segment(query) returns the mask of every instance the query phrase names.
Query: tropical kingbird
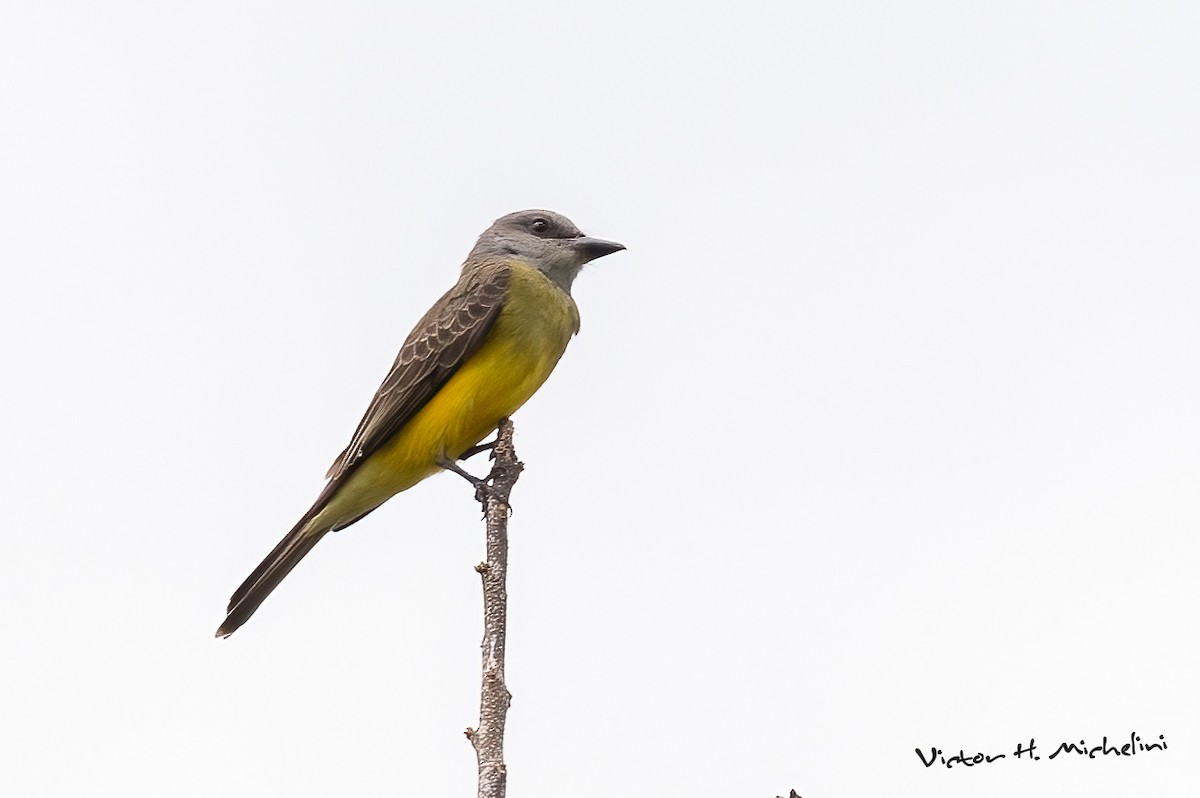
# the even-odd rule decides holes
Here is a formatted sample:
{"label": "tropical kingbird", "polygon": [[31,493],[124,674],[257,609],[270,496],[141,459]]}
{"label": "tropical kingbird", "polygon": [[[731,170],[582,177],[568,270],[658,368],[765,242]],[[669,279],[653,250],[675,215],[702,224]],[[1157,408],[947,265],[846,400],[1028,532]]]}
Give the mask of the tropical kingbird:
{"label": "tropical kingbird", "polygon": [[233,594],[217,636],[225,638],[246,622],[269,594],[326,533],[349,527],[393,496],[445,468],[461,472],[455,462],[530,398],[548,377],[579,328],[579,312],[570,292],[573,281],[585,263],[625,248],[621,244],[584,235],[569,219],[548,210],[525,210],[501,217],[482,234],[464,263],[457,283],[433,305],[410,333],[347,446],[327,472],[327,484],[312,507]]}

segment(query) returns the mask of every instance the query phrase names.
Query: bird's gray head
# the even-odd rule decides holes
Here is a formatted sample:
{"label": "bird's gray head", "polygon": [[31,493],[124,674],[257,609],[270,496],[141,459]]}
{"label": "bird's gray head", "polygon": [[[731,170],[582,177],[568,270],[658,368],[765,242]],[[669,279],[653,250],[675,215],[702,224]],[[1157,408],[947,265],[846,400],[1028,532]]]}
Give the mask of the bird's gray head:
{"label": "bird's gray head", "polygon": [[538,269],[568,293],[575,277],[587,262],[626,248],[619,243],[586,236],[567,218],[551,211],[534,209],[512,213],[498,219],[481,236],[468,258],[468,263],[481,259],[496,258],[517,258]]}

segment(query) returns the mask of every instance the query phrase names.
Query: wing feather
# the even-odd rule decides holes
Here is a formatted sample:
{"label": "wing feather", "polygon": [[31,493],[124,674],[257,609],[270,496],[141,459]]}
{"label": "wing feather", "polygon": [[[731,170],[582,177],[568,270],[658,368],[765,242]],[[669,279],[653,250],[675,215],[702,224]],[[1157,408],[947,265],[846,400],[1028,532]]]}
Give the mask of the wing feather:
{"label": "wing feather", "polygon": [[374,452],[412,419],[486,339],[499,315],[511,277],[510,267],[503,263],[490,263],[463,274],[458,283],[437,301],[418,323],[404,342],[390,371],[375,395],[347,447],[336,459],[327,473],[329,480],[338,481]]}

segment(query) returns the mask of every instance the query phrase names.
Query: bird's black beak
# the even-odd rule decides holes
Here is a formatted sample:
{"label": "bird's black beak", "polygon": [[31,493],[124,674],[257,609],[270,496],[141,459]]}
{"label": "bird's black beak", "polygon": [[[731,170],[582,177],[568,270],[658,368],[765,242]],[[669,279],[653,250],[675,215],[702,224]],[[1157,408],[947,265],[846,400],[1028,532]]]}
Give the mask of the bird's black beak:
{"label": "bird's black beak", "polygon": [[596,259],[612,253],[627,249],[624,245],[616,242],[585,236],[581,236],[570,240],[570,245],[573,250],[586,257],[588,261]]}

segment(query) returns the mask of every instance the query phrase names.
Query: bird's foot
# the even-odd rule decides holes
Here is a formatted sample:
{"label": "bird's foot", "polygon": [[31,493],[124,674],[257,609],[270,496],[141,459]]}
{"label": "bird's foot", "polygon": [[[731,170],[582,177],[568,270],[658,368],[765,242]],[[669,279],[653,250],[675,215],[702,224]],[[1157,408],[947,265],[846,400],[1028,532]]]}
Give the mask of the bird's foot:
{"label": "bird's foot", "polygon": [[[446,457],[438,459],[438,465],[442,468],[457,474],[465,479],[475,487],[475,498],[484,508],[486,514],[488,500],[492,499],[507,505],[495,491],[485,478],[478,478],[468,472]],[[486,447],[494,446],[494,441]]]}
{"label": "bird's foot", "polygon": [[476,500],[484,507],[484,515],[486,516],[489,500],[493,500],[507,507],[507,504],[502,498],[486,480],[482,480],[476,485],[475,496]]}

